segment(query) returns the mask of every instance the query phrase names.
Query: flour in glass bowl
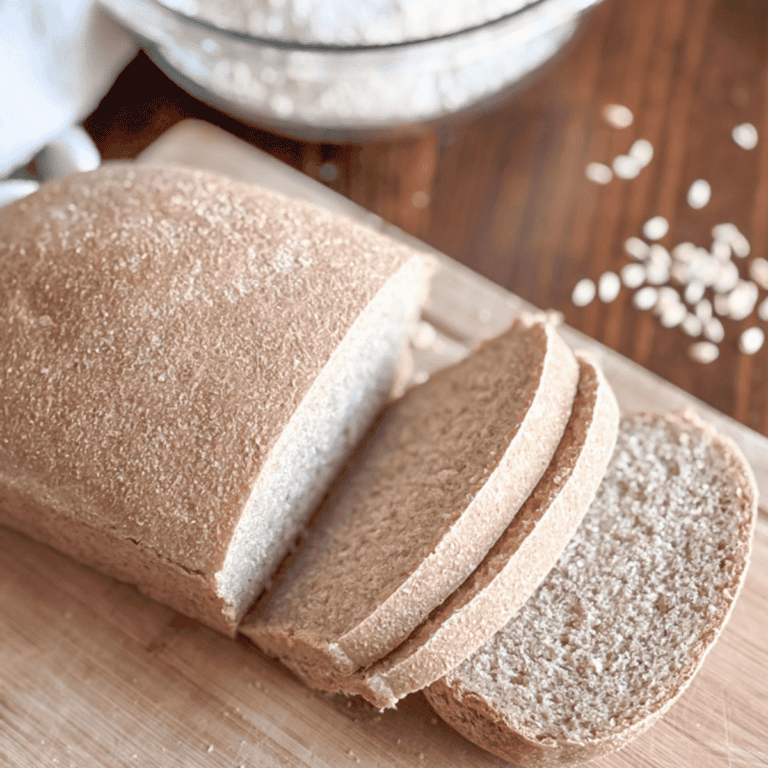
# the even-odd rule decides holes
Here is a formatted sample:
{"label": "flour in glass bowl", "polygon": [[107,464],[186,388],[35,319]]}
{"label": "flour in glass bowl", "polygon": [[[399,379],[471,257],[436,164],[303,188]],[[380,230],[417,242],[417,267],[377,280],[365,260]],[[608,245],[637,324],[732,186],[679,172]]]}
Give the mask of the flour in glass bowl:
{"label": "flour in glass bowl", "polygon": [[233,0],[159,0],[167,7],[220,28],[275,42],[313,46],[352,47],[390,45],[429,39],[466,30],[507,16],[531,4],[531,0],[380,0]]}
{"label": "flour in glass bowl", "polygon": [[[221,0],[100,0],[118,19],[144,39],[147,52],[170,77],[208,103],[248,123],[303,139],[343,142],[417,129],[421,124],[486,102],[515,85],[559,51],[576,31],[583,13],[600,0],[490,0],[474,3],[458,3],[454,0],[378,0],[353,4],[348,0],[234,0],[229,7]],[[490,24],[478,26],[450,35],[396,45],[372,45],[373,40],[392,39],[392,23],[404,34],[418,26],[415,21],[406,26],[404,18],[420,19],[425,8],[434,9],[440,3],[442,12],[423,15],[437,24],[467,8],[521,9]],[[282,29],[282,37],[257,38],[241,28],[238,34],[205,21],[219,12],[246,14],[251,21],[271,8],[270,30]],[[313,41],[321,23],[327,24],[325,41],[342,39],[330,36],[331,29],[367,45],[355,47],[335,47]],[[390,13],[387,36],[378,36],[373,21],[377,11]],[[298,36],[302,19],[316,29],[298,45],[285,35]],[[391,16],[392,9],[401,9],[402,19]],[[421,26],[422,34],[432,34],[436,29]]]}

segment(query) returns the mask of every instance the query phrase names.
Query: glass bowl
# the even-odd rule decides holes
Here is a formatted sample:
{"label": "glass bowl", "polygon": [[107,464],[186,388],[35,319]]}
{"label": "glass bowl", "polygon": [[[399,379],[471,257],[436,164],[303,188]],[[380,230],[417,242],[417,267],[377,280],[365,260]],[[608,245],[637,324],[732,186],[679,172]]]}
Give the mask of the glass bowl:
{"label": "glass bowl", "polygon": [[344,142],[372,139],[395,132],[411,132],[425,124],[476,106],[513,87],[548,60],[572,38],[583,12],[599,0],[540,0],[502,18],[453,34],[402,44],[344,47],[287,43],[220,28],[206,21],[184,14],[152,0],[100,0],[115,17],[138,36],[150,56],[173,79],[196,97],[250,124],[261,126],[282,134],[308,140]]}

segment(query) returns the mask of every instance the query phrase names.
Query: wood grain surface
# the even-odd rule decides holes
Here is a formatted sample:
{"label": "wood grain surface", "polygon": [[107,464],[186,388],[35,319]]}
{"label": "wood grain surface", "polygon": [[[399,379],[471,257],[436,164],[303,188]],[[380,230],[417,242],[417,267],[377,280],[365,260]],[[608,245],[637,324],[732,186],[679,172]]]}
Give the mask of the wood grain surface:
{"label": "wood grain surface", "polygon": [[[421,695],[410,695],[396,710],[379,713],[359,701],[314,694],[243,638],[234,642],[139,595],[133,588],[102,576],[18,534],[0,528],[0,767],[36,768],[40,766],[182,768],[286,767],[369,768],[489,768],[505,764],[459,737],[434,716]],[[604,768],[639,768],[665,766],[751,768],[768,765],[768,517],[760,513],[752,563],[733,617],[692,685],[662,721],[621,752],[593,763]],[[504,323],[522,306],[520,299],[444,258],[424,316],[432,337],[414,347],[416,373],[430,371],[464,354],[470,345]],[[350,204],[265,156],[202,124],[185,122],[150,149],[141,159],[172,162],[195,157],[201,166],[235,167],[238,172],[353,214]],[[590,343],[599,355],[622,404],[662,410],[694,402],[690,397],[609,350],[566,329],[572,344]],[[719,425],[757,456],[768,456],[768,439],[712,411]],[[768,466],[758,461],[754,466],[760,488],[768,488]],[[360,211],[360,219],[391,232],[383,222]]]}
{"label": "wood grain surface", "polygon": [[[535,79],[484,113],[461,116],[424,129],[411,139],[352,145],[336,145],[289,140],[234,121],[187,95],[141,55],[126,70],[86,125],[106,157],[134,157],[180,118],[197,117],[216,124],[295,167],[536,305],[562,310],[568,323],[763,434],[768,434],[768,345],[753,357],[738,353],[739,332],[759,320],[727,321],[718,361],[705,366],[691,361],[686,353],[690,340],[680,329],[662,329],[654,315],[634,308],[631,291],[624,289],[615,302],[576,308],[569,297],[580,277],[595,278],[628,262],[621,245],[653,215],[664,215],[671,224],[664,246],[686,241],[709,247],[712,225],[730,220],[749,237],[753,257],[768,257],[768,11],[763,0],[606,0],[587,19],[575,41]],[[654,161],[633,180],[615,179],[604,188],[587,180],[584,171],[588,161],[610,162],[640,137],[652,142]],[[630,127],[617,131],[600,118],[603,106],[616,102],[629,106],[636,118]],[[712,185],[712,201],[702,210],[691,209],[685,200],[690,184],[700,177]],[[731,140],[731,128],[746,121],[756,125],[760,141],[752,152],[740,148]]]}

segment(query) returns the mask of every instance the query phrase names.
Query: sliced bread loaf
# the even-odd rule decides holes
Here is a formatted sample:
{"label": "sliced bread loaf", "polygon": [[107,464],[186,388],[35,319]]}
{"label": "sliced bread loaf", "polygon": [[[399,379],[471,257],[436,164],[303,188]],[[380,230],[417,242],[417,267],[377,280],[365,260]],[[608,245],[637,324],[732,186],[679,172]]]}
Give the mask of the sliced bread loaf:
{"label": "sliced bread loaf", "polygon": [[411,250],[318,208],[206,173],[118,164],[50,183],[0,214],[0,520],[118,578],[136,583],[151,596],[230,634],[266,581],[358,439],[387,398],[402,351],[428,285],[431,263]]}
{"label": "sliced bread loaf", "polygon": [[338,687],[342,692],[359,694],[380,708],[390,707],[407,694],[422,689],[449,672],[500,629],[524,603],[555,563],[586,513],[602,479],[613,450],[618,430],[619,409],[612,391],[594,362],[582,353],[576,353],[580,363],[579,385],[567,427],[549,466],[529,498],[471,576],[395,651],[362,672],[340,679]]}
{"label": "sliced bread loaf", "polygon": [[507,332],[485,344],[466,359],[433,375],[427,382],[412,389],[383,413],[350,464],[351,470],[320,508],[309,536],[279,574],[273,587],[240,629],[268,653],[278,656],[313,687],[334,688],[334,681],[376,661],[394,649],[452,593],[477,566],[531,492],[549,464],[565,428],[575,396],[579,365],[547,318],[519,318]]}
{"label": "sliced bread loaf", "polygon": [[690,413],[665,416],[640,415],[623,418],[615,452],[596,497],[575,536],[546,580],[510,622],[457,668],[425,691],[428,699],[439,715],[466,737],[503,758],[533,766],[547,766],[586,760],[619,748],[642,731],[671,706],[692,679],[727,620],[746,571],[757,506],[756,485],[745,459],[734,445]]}

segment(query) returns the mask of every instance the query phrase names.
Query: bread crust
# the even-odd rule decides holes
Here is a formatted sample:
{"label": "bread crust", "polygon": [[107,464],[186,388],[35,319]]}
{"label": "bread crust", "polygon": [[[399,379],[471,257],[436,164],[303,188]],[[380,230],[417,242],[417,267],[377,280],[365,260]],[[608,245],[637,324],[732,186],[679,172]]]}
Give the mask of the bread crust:
{"label": "bread crust", "polygon": [[[658,417],[672,427],[682,441],[695,432],[720,459],[733,486],[738,508],[733,510],[738,520],[736,540],[730,543],[729,555],[735,563],[731,580],[722,593],[719,605],[713,606],[707,626],[701,633],[686,661],[651,703],[638,708],[638,714],[626,726],[585,739],[546,737],[517,721],[496,701],[491,700],[465,678],[461,666],[425,690],[426,697],[437,713],[449,724],[471,741],[505,759],[533,766],[553,766],[586,761],[619,749],[646,730],[663,715],[682,694],[694,678],[727,622],[745,578],[757,512],[757,489],[753,474],[737,446],[727,437],[717,434],[714,428],[704,422],[691,410]],[[464,664],[472,664],[471,658]],[[580,704],[574,701],[574,709]]]}
{"label": "bread crust", "polygon": [[[363,311],[397,271],[422,258],[409,249],[319,208],[200,171],[114,164],[89,173],[54,181],[0,213],[0,433],[0,520],[121,579],[137,583],[143,591],[231,635],[244,607],[219,591],[216,579],[256,479],[290,420]],[[416,276],[424,290],[427,272]]]}

